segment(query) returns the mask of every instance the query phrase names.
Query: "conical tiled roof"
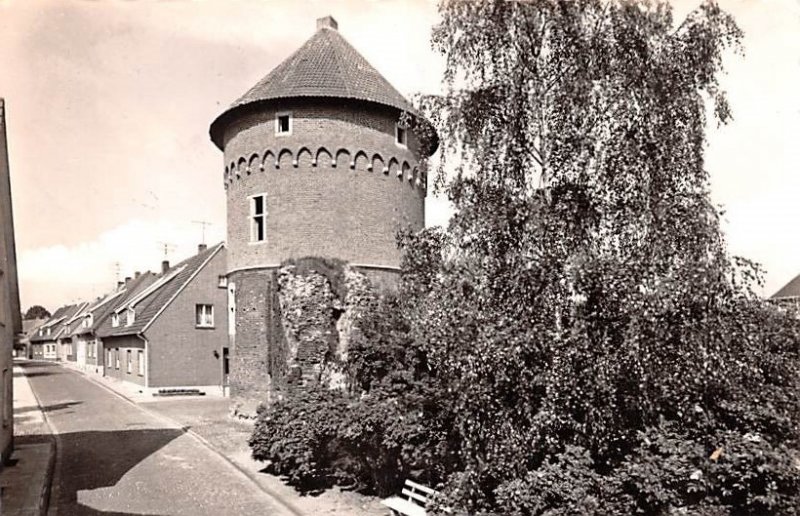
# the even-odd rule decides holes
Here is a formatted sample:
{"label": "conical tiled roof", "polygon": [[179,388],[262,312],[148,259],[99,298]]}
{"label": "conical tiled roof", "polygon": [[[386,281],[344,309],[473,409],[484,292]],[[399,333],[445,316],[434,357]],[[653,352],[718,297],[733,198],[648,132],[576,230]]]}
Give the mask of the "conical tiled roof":
{"label": "conical tiled roof", "polygon": [[226,120],[234,112],[247,105],[277,99],[321,97],[351,99],[373,102],[417,114],[412,105],[353,47],[339,34],[335,20],[330,17],[318,19],[316,33],[296,51],[261,80],[214,121],[211,126],[211,139],[221,148],[222,131]]}

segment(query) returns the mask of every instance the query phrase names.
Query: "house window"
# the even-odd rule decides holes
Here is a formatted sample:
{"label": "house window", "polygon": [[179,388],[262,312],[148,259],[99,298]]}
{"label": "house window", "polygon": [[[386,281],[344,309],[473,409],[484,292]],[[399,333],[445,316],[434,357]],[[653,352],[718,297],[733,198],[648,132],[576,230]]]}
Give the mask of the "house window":
{"label": "house window", "polygon": [[407,147],[407,129],[399,124],[396,124],[396,144],[402,147]]}
{"label": "house window", "polygon": [[126,310],[126,326],[131,326],[135,320],[135,311],[131,308],[130,308]]}
{"label": "house window", "polygon": [[144,376],[144,354],[143,350],[139,350],[137,353],[137,361],[138,375],[140,376]]}
{"label": "house window", "polygon": [[120,368],[120,361],[119,348],[115,348],[115,369],[119,370]]}
{"label": "house window", "polygon": [[111,319],[111,323],[112,327],[118,327],[119,325],[119,314],[117,313],[113,313]]}
{"label": "house window", "polygon": [[126,351],[126,357],[127,361],[126,366],[126,371],[129,375],[132,371],[132,353],[130,349]]}
{"label": "house window", "polygon": [[219,276],[218,277],[218,287],[221,288],[227,288],[228,283],[227,278],[227,276],[221,275]]}
{"label": "house window", "polygon": [[113,361],[112,350],[108,349],[107,352],[106,366],[111,369]]}
{"label": "house window", "polygon": [[214,328],[213,311],[213,305],[205,304],[196,304],[196,326],[206,328]]}
{"label": "house window", "polygon": [[292,128],[292,120],[291,113],[278,113],[276,116],[276,122],[275,133],[278,135],[290,135]]}
{"label": "house window", "polygon": [[266,194],[261,194],[250,197],[251,242],[261,242],[266,240]]}

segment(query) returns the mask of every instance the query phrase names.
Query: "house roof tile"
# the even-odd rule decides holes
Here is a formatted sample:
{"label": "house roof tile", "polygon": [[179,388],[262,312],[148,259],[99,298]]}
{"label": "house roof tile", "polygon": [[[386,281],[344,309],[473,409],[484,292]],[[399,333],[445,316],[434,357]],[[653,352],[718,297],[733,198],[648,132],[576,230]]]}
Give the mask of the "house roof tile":
{"label": "house roof tile", "polygon": [[92,327],[93,332],[99,337],[106,337],[111,335],[115,332],[117,328],[113,328],[111,322],[111,315],[118,307],[123,306],[130,300],[148,287],[157,280],[157,275],[148,271],[133,279],[123,287],[123,293],[112,301],[102,306],[94,316],[94,323]]}
{"label": "house roof tile", "polygon": [[246,106],[278,99],[301,98],[332,98],[361,100],[379,104],[418,115],[414,108],[336,29],[336,23],[331,17],[318,20],[318,28],[312,37],[235,102],[211,124],[211,138],[221,150],[224,128],[233,114],[244,110]]}
{"label": "house roof tile", "polygon": [[[201,252],[174,266],[157,277],[152,286],[157,287],[141,299],[136,300],[136,296],[130,296],[126,302],[116,305],[115,311],[125,309],[131,301],[135,301],[134,311],[135,315],[134,322],[130,326],[123,325],[110,329],[107,336],[117,336],[141,334],[182,289],[190,282],[195,275],[225,244],[220,243]],[[160,280],[164,280],[162,285],[155,285]]]}
{"label": "house roof tile", "polygon": [[776,292],[770,299],[776,300],[780,299],[800,297],[800,275],[798,275]]}

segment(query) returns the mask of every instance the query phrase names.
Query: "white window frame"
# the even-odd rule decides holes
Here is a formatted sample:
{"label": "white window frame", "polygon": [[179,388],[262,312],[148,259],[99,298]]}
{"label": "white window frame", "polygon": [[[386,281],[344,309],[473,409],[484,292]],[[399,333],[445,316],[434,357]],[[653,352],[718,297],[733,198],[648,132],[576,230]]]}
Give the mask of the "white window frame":
{"label": "white window frame", "polygon": [[119,348],[115,348],[115,354],[114,352],[115,358],[115,369],[118,370],[120,369],[120,357]]}
{"label": "white window frame", "polygon": [[228,284],[228,280],[227,276],[223,275],[219,275],[221,276],[218,276],[218,287],[221,288],[227,288]]}
{"label": "white window frame", "polygon": [[[288,111],[283,112],[277,112],[275,116],[275,136],[290,136],[292,133],[293,123],[293,119],[292,112]],[[288,131],[280,131],[280,118],[288,116]]]}
{"label": "white window frame", "polygon": [[[268,197],[266,193],[261,193],[248,196],[248,222],[250,230],[250,245],[264,244],[267,240],[267,217],[268,213],[267,206]],[[259,240],[256,239],[257,228],[256,219],[261,217],[263,228],[263,239]],[[255,214],[255,199],[260,197],[263,199],[262,204],[262,214]]]}
{"label": "white window frame", "polygon": [[145,372],[144,363],[144,350],[138,350],[137,353],[137,372],[138,376],[144,376]]}
{"label": "white window frame", "polygon": [[135,310],[132,308],[128,308],[126,311],[126,326],[131,326],[135,321]]}
{"label": "white window frame", "polygon": [[120,326],[119,325],[120,321],[119,320],[119,314],[117,313],[113,313],[111,317],[111,326],[115,328]]}
{"label": "white window frame", "polygon": [[198,328],[214,328],[214,308],[213,304],[203,304],[199,303],[195,305],[195,326]]}
{"label": "white window frame", "polygon": [[132,374],[132,350],[127,348],[126,353],[126,373],[128,374]]}
{"label": "white window frame", "polygon": [[[408,148],[408,135],[409,131],[407,127],[401,127],[400,123],[395,123],[395,144],[399,147],[404,148]],[[403,137],[401,142],[400,133],[401,129],[403,132]]]}

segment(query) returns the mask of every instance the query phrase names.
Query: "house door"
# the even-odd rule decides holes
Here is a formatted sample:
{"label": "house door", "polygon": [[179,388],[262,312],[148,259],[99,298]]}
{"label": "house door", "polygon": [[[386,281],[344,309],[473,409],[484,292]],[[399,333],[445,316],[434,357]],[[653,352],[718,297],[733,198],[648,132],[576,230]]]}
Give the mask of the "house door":
{"label": "house door", "polygon": [[86,341],[82,339],[77,340],[77,364],[86,366]]}

